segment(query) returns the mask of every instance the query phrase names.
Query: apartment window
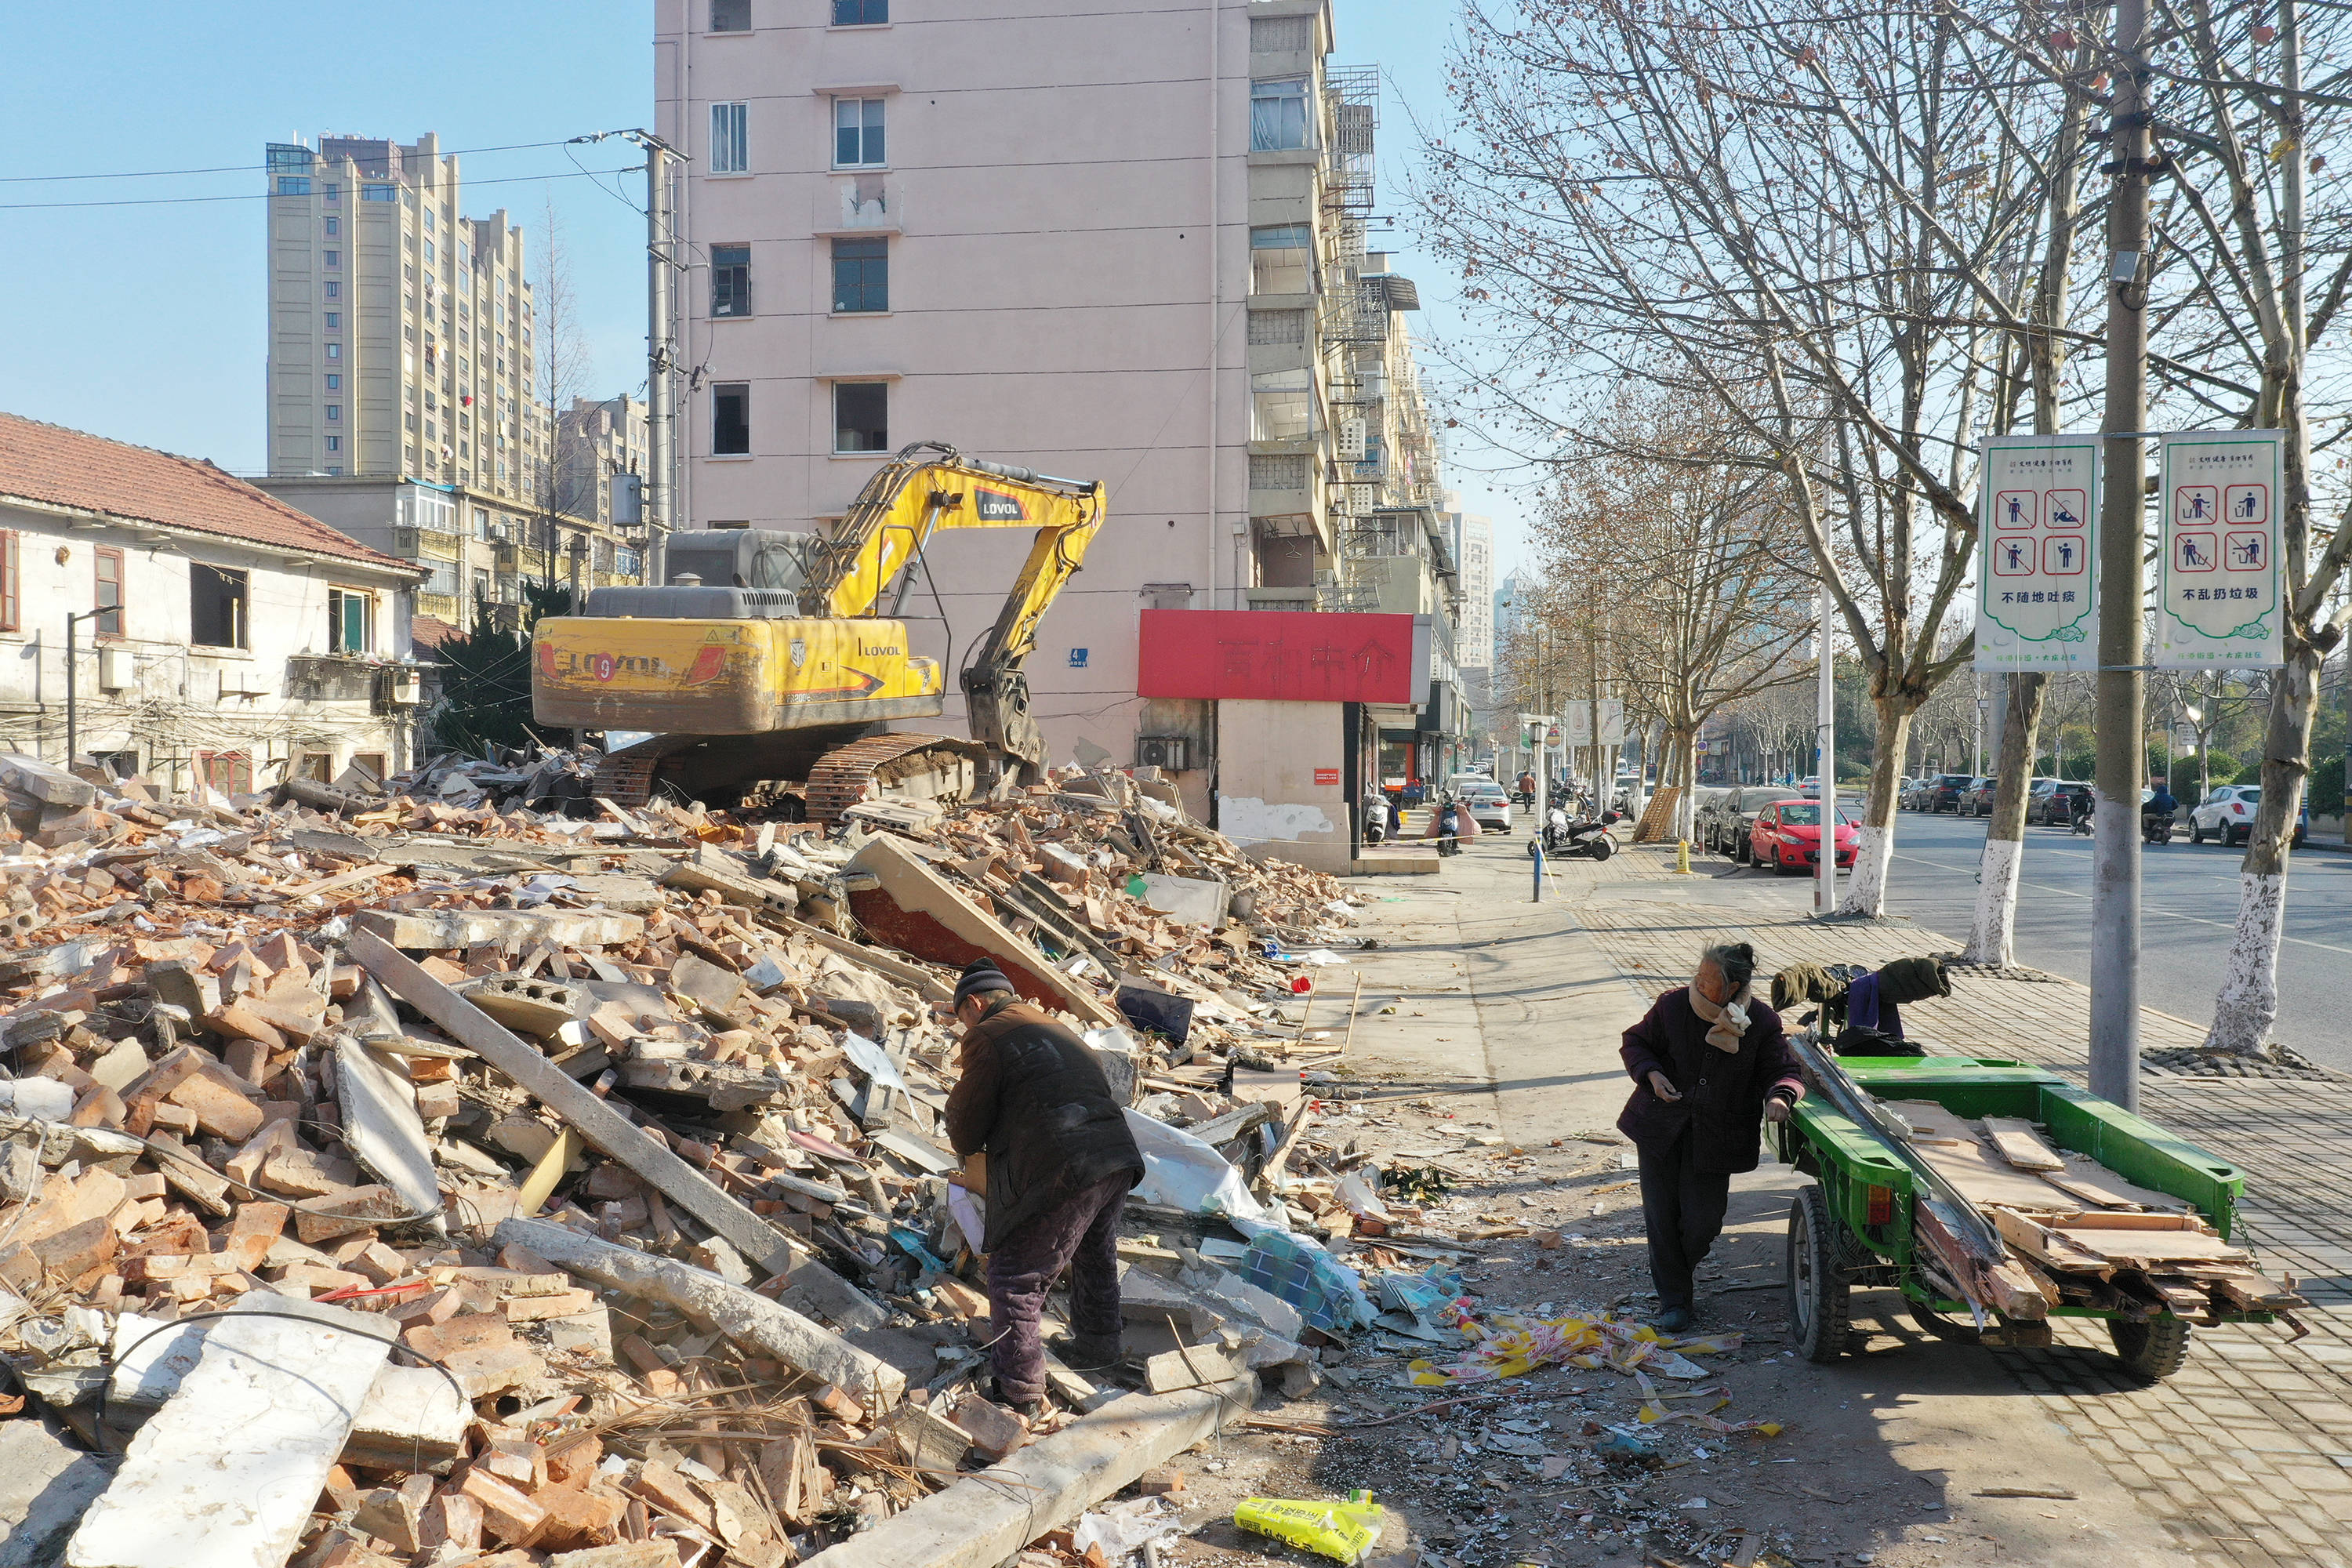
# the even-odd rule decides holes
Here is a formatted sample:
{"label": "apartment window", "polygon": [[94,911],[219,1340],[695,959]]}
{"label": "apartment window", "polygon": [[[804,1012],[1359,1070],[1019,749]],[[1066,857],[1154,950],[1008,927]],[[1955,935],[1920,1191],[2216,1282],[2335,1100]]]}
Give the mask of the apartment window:
{"label": "apartment window", "polygon": [[1255,345],[1296,345],[1305,343],[1307,312],[1303,310],[1253,310],[1248,313],[1248,343]]}
{"label": "apartment window", "polygon": [[884,383],[837,383],[833,386],[835,426],[835,450],[839,453],[881,452],[887,449],[887,384]]}
{"label": "apartment window", "polygon": [[1255,226],[1251,231],[1252,262],[1251,293],[1255,294],[1303,294],[1314,291],[1309,226],[1303,224]]}
{"label": "apartment window", "polygon": [[0,630],[16,630],[21,628],[21,583],[18,533],[13,530],[0,531]]}
{"label": "apartment window", "polygon": [[426,208],[422,211],[421,216],[424,228],[427,231],[433,231],[436,227],[436,216],[432,209]]}
{"label": "apartment window", "polygon": [[94,608],[100,612],[94,623],[97,637],[118,639],[123,636],[124,583],[123,552],[119,547],[95,547],[95,591]]}
{"label": "apartment window", "polygon": [[328,373],[325,377],[325,389],[331,391],[341,390],[341,379],[340,373]]}
{"label": "apartment window", "polygon": [[361,197],[362,201],[389,203],[397,201],[396,188],[388,184],[369,184],[362,187]]}
{"label": "apartment window", "polygon": [[194,562],[190,568],[191,606],[191,642],[199,647],[242,648],[247,647],[247,574],[242,571],[226,570]]}
{"label": "apartment window", "polygon": [[331,423],[337,423],[341,420],[342,407],[340,404],[331,404],[326,406],[326,419]]}
{"label": "apartment window", "polygon": [[710,0],[709,30],[715,33],[751,31],[751,0]]}
{"label": "apartment window", "polygon": [[750,386],[746,384],[720,384],[714,385],[712,400],[712,455],[748,455],[751,450],[749,426]]}
{"label": "apartment window", "polygon": [[333,651],[345,654],[363,654],[373,652],[376,602],[373,595],[355,590],[331,588],[329,595],[330,623],[330,646]]}
{"label": "apartment window", "polygon": [[330,331],[339,331],[341,327],[340,312],[332,311],[324,312],[324,324],[326,329]]}
{"label": "apartment window", "polygon": [[338,216],[329,215],[324,221],[324,231],[327,236],[334,237],[340,234],[340,219]]}
{"label": "apartment window", "polygon": [[835,100],[835,166],[839,167],[878,166],[885,164],[884,100],[838,99]]}
{"label": "apartment window", "polygon": [[326,249],[323,254],[323,267],[331,269],[340,268],[340,251],[335,249]]}
{"label": "apartment window", "polygon": [[1307,80],[1302,77],[1253,82],[1251,99],[1251,147],[1253,151],[1303,149],[1308,146]]}
{"label": "apartment window", "polygon": [[472,572],[472,583],[474,600],[477,605],[485,605],[491,602],[492,587],[491,574],[488,569],[475,568]]}
{"label": "apartment window", "polygon": [[832,241],[833,310],[842,313],[888,311],[888,244],[883,237],[848,239],[836,238]]}
{"label": "apartment window", "polygon": [[714,174],[748,172],[748,137],[747,105],[740,103],[713,103],[710,110],[710,132],[709,159],[711,171]]}
{"label": "apartment window", "polygon": [[340,203],[341,188],[339,182],[330,182],[324,185],[324,199],[331,203]]}
{"label": "apartment window", "polygon": [[747,245],[714,245],[711,248],[711,289],[710,314],[714,317],[740,317],[751,314],[750,264],[751,248]]}
{"label": "apartment window", "polygon": [[836,26],[877,26],[886,24],[889,20],[887,0],[833,0],[833,25]]}
{"label": "apartment window", "polygon": [[1299,369],[1253,374],[1251,440],[1292,440],[1307,438],[1312,434],[1310,372]]}
{"label": "apartment window", "polygon": [[340,280],[331,279],[325,281],[323,286],[325,298],[331,300],[340,299]]}
{"label": "apartment window", "polygon": [[425,261],[429,265],[434,264],[436,259],[435,243],[429,239],[422,240],[422,246]]}
{"label": "apartment window", "polygon": [[457,592],[457,566],[453,563],[437,563],[431,565],[418,590],[422,594],[454,597]]}
{"label": "apartment window", "polygon": [[339,360],[341,356],[341,349],[342,345],[339,342],[328,342],[325,346],[325,357],[331,361]]}
{"label": "apartment window", "polygon": [[282,196],[306,196],[311,194],[311,182],[308,177],[289,176],[279,176],[277,181],[276,195]]}
{"label": "apartment window", "polygon": [[229,799],[252,793],[252,774],[250,759],[246,752],[198,752],[196,755],[197,768],[205,786]]}
{"label": "apartment window", "polygon": [[341,437],[337,435],[329,435],[326,438],[326,449],[330,452],[341,452]]}

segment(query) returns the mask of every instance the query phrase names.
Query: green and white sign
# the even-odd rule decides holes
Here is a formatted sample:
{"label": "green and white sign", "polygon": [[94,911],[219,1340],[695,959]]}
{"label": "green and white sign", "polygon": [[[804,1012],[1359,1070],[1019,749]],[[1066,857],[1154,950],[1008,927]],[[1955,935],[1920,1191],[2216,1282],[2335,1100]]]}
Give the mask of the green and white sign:
{"label": "green and white sign", "polygon": [[2096,581],[2103,438],[2095,434],[1990,437],[1983,442],[1979,474],[1979,570],[1975,668],[1986,672],[2086,670],[2096,668]]}
{"label": "green and white sign", "polygon": [[2284,430],[2189,432],[2165,437],[2160,448],[2158,500],[2160,541],[2155,663],[2164,668],[2242,668],[2274,666],[2283,662],[2282,578],[2278,561],[2284,472]]}

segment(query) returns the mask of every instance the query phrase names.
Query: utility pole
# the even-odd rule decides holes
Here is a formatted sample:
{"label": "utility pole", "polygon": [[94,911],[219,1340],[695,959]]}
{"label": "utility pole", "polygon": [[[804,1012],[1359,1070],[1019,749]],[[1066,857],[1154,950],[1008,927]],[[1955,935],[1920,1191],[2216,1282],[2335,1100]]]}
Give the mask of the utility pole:
{"label": "utility pole", "polygon": [[1835,911],[1837,901],[1836,862],[1836,826],[1834,672],[1832,638],[1834,599],[1825,583],[1819,596],[1817,727],[1818,734],[1820,822],[1817,861],[1816,915],[1828,916]]}
{"label": "utility pole", "polygon": [[676,356],[674,341],[677,238],[670,204],[669,175],[670,148],[650,133],[640,132],[634,136],[646,153],[648,239],[648,471],[645,500],[646,531],[646,582],[656,585],[667,583],[666,537],[676,525]]}
{"label": "utility pole", "polygon": [[2143,465],[2141,440],[2146,419],[2147,331],[2145,315],[2151,136],[2145,98],[2145,0],[2116,0],[2115,26],[2116,75],[2106,171],[2116,178],[2108,213],[2110,274],[2106,330],[2105,482],[2101,531],[2094,875],[2091,916],[2089,1084],[2092,1092],[2132,1110],[2138,1105],[2140,918],[2139,778],[2144,771]]}

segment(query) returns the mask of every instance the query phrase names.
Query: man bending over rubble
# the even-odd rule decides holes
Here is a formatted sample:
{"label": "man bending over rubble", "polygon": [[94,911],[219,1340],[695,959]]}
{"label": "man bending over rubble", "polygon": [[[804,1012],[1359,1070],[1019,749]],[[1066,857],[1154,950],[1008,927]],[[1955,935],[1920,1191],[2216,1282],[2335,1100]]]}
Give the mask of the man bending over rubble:
{"label": "man bending over rubble", "polygon": [[1117,1235],[1125,1195],[1145,1173],[1144,1162],[1100,1066],[1082,1039],[1037,1008],[1018,999],[1004,973],[985,959],[966,966],[954,993],[954,1016],[965,1026],[957,1082],[949,1098],[945,1127],[958,1156],[986,1152],[985,1250],[987,1255],[995,1399],[1031,1415],[1038,1413],[1045,1389],[1040,1320],[1047,1291],[1066,1267],[1071,1268],[1071,1337],[1054,1347],[1074,1372],[1102,1371],[1120,1361],[1121,1314],[1117,1273]]}
{"label": "man bending over rubble", "polygon": [[1666,992],[1622,1037],[1622,1060],[1637,1086],[1616,1125],[1636,1145],[1651,1270],[1661,1310],[1653,1326],[1668,1333],[1687,1328],[1693,1321],[1694,1274],[1719,1233],[1727,1212],[1729,1176],[1758,1166],[1761,1118],[1781,1122],[1804,1091],[1778,1014],[1748,992],[1756,958],[1749,943],[1713,944],[1704,948],[1691,985]]}

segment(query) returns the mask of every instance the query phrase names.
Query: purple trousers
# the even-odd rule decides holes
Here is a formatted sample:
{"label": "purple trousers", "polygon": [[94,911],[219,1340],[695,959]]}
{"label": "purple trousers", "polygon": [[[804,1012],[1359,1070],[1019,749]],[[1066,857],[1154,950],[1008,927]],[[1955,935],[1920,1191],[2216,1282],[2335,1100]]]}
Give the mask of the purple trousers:
{"label": "purple trousers", "polygon": [[1049,1289],[1066,1268],[1070,1268],[1072,1334],[1082,1342],[1116,1344],[1122,1331],[1115,1242],[1130,1177],[1122,1173],[1080,1190],[1021,1227],[990,1256],[988,1281],[994,1373],[1001,1398],[1023,1402],[1042,1398],[1046,1388],[1039,1321]]}

